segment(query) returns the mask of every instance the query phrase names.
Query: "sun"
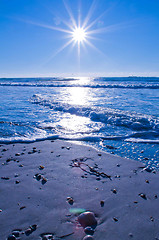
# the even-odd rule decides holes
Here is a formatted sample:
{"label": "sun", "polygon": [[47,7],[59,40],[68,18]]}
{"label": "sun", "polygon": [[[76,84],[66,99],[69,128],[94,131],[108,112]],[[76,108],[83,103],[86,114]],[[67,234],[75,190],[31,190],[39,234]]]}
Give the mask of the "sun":
{"label": "sun", "polygon": [[73,40],[77,42],[80,42],[85,41],[86,37],[86,30],[85,32],[84,28],[80,27],[76,28],[75,28],[72,34]]}

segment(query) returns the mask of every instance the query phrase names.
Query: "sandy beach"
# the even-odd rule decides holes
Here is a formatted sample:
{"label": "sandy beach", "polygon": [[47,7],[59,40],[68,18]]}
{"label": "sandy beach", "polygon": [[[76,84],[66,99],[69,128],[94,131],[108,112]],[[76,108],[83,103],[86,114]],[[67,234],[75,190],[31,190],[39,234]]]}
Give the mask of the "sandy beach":
{"label": "sandy beach", "polygon": [[1,145],[0,150],[0,240],[13,239],[31,239],[38,240],[55,239],[82,240],[87,234],[87,231],[79,224],[78,217],[80,213],[89,211],[93,212],[97,221],[97,225],[91,232],[93,238],[84,238],[99,240],[107,239],[112,240],[122,239],[149,240],[159,240],[159,177],[158,173],[145,171],[144,167],[141,163],[102,152],[87,146],[78,145],[65,141],[55,140],[57,141],[44,141],[32,143]]}

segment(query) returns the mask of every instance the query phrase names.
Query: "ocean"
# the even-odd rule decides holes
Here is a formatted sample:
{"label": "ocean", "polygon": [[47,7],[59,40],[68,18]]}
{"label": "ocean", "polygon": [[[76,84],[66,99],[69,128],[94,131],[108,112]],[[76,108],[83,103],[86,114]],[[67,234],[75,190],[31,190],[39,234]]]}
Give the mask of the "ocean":
{"label": "ocean", "polygon": [[0,78],[0,143],[30,142],[39,141],[47,139],[58,139],[69,140],[88,145],[112,154],[140,161],[150,168],[159,170],[159,78],[151,77],[130,77],[74,78]]}

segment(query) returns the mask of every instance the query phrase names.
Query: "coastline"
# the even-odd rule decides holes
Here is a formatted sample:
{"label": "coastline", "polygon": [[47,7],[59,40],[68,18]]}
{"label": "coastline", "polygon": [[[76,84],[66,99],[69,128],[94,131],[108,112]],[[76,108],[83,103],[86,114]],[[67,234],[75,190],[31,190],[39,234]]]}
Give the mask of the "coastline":
{"label": "coastline", "polygon": [[[77,213],[72,213],[76,209],[83,209],[94,212],[98,223],[94,233],[93,238],[98,240],[107,239],[111,240],[120,239],[142,239],[147,240],[159,239],[159,213],[158,209],[159,199],[159,175],[143,171],[144,167],[142,163],[108,154],[87,146],[78,145],[66,141],[58,140],[47,140],[42,142],[26,143],[4,144],[0,145],[0,190],[1,194],[0,205],[0,239],[5,240],[15,230],[19,231],[19,236],[15,239],[45,239],[44,236],[51,233],[54,239],[82,240],[86,234],[83,229],[77,221]],[[29,232],[30,226],[34,226],[34,230]],[[69,196],[73,201],[71,205],[69,201]]]}

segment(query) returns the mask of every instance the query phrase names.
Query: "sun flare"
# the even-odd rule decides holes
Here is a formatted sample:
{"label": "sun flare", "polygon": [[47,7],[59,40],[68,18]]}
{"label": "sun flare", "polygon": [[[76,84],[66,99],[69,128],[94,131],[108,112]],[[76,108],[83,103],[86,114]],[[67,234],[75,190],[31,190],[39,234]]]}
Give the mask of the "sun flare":
{"label": "sun flare", "polygon": [[75,28],[72,34],[73,38],[73,40],[78,41],[76,42],[81,42],[85,40],[86,38],[86,31],[81,27],[77,27],[79,28]]}

